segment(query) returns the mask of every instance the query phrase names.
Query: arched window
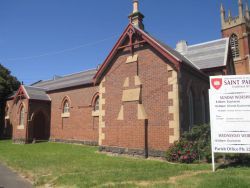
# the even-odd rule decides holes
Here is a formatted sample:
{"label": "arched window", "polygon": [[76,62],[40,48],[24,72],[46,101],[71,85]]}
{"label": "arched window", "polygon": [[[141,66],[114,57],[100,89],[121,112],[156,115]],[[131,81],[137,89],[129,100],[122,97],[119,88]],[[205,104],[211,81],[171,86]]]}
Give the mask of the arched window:
{"label": "arched window", "polygon": [[63,104],[63,113],[69,113],[70,112],[70,108],[69,101],[67,100],[65,100]]}
{"label": "arched window", "polygon": [[202,117],[202,123],[206,123],[206,98],[204,93],[202,91],[201,100],[201,109],[202,115],[201,113]]}
{"label": "arched window", "polygon": [[24,123],[25,111],[24,106],[21,106],[20,111],[19,121],[19,125],[24,125]]}
{"label": "arched window", "polygon": [[9,117],[9,108],[10,107],[6,106],[5,113],[5,117]]}
{"label": "arched window", "polygon": [[94,107],[94,111],[99,111],[99,96],[97,96],[95,100]]}
{"label": "arched window", "polygon": [[240,53],[239,55],[239,45],[238,38],[236,34],[232,34],[230,38],[230,43],[232,52],[233,58],[235,58],[239,57]]}
{"label": "arched window", "polygon": [[189,129],[191,129],[193,127],[194,123],[194,103],[193,92],[190,90],[189,94],[188,98],[189,96]]}

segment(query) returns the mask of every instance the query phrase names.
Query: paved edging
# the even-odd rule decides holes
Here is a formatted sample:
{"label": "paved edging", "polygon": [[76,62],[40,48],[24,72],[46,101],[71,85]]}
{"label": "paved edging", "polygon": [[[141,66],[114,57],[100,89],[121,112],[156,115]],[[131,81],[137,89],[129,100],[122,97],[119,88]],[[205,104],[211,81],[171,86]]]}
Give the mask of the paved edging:
{"label": "paved edging", "polygon": [[0,188],[31,188],[33,187],[32,184],[28,182],[28,181],[21,177],[16,173],[11,170],[4,165],[2,164],[0,164]]}

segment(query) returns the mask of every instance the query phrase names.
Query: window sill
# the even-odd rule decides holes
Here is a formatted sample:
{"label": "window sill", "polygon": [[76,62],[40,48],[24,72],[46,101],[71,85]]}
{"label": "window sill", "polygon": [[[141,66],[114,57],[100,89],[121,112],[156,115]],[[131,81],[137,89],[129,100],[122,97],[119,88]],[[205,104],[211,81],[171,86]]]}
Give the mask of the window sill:
{"label": "window sill", "polygon": [[10,119],[9,116],[5,116],[6,121],[8,119]]}
{"label": "window sill", "polygon": [[63,118],[69,118],[70,117],[70,113],[62,113],[61,116]]}
{"label": "window sill", "polygon": [[92,116],[95,117],[99,117],[99,110],[97,111],[92,111]]}
{"label": "window sill", "polygon": [[237,63],[239,62],[235,62],[235,61],[239,61],[242,60],[241,57],[238,57],[233,59],[236,64]]}
{"label": "window sill", "polygon": [[24,129],[24,125],[20,125],[16,127],[18,128],[16,129],[20,130],[23,130]]}

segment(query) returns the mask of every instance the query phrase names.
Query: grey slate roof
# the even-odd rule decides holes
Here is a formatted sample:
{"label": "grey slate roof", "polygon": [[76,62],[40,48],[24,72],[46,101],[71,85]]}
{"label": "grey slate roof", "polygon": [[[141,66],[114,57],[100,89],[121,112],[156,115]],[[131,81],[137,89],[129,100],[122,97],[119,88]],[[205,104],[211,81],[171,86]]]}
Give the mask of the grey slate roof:
{"label": "grey slate roof", "polygon": [[224,38],[222,39],[194,45],[191,45],[187,47],[187,51],[183,52],[183,55],[201,69],[206,69],[210,68],[226,66],[228,54],[229,43],[229,39],[228,38]]}
{"label": "grey slate roof", "polygon": [[144,31],[137,27],[135,27],[135,28],[149,37],[155,41],[168,52],[173,55],[177,59],[182,61],[199,70],[204,69],[218,67],[226,66],[228,54],[229,43],[229,39],[227,38],[211,41],[190,46],[187,47],[187,51],[183,53],[181,53],[170,47],[157,39],[148,33]]}
{"label": "grey slate roof", "polygon": [[83,85],[93,83],[93,78],[97,71],[96,69],[91,69],[93,70],[90,70],[82,72],[69,75],[60,77],[56,79],[52,80],[44,81],[39,82],[32,85],[34,87],[42,88],[48,91],[56,90],[66,88]]}
{"label": "grey slate roof", "polygon": [[46,92],[46,90],[45,89],[29,86],[23,86],[30,100],[31,99],[42,100],[46,101],[50,101],[50,99]]}
{"label": "grey slate roof", "polygon": [[198,70],[200,70],[200,68],[195,65],[197,64],[195,64],[188,59],[183,55],[174,49],[157,39],[151,35],[147,32],[144,31],[139,28],[134,26],[136,29],[143,33],[147,36],[153,40],[157,43],[169,53],[177,59],[186,63],[194,68]]}
{"label": "grey slate roof", "polygon": [[[22,85],[25,90],[26,94],[29,99],[41,100],[45,101],[49,101],[51,100],[48,94],[47,95],[47,91],[49,91],[66,88],[88,84],[94,83],[93,82],[93,78],[97,71],[98,70],[94,69],[92,70],[88,70],[86,71],[73,74],[64,76],[58,76],[54,79],[45,81],[39,81],[29,86]],[[11,95],[8,99],[10,99],[15,96],[16,92]]]}

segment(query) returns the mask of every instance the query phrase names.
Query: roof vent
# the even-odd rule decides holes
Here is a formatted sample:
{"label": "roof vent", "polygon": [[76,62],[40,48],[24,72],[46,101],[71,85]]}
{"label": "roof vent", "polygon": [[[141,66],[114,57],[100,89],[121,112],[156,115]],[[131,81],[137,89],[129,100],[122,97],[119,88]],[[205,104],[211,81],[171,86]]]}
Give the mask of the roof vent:
{"label": "roof vent", "polygon": [[188,41],[182,40],[180,41],[176,44],[176,49],[179,53],[184,54],[187,52],[188,45],[187,42]]}
{"label": "roof vent", "polygon": [[56,75],[55,75],[53,76],[53,80],[56,80],[63,77]]}

